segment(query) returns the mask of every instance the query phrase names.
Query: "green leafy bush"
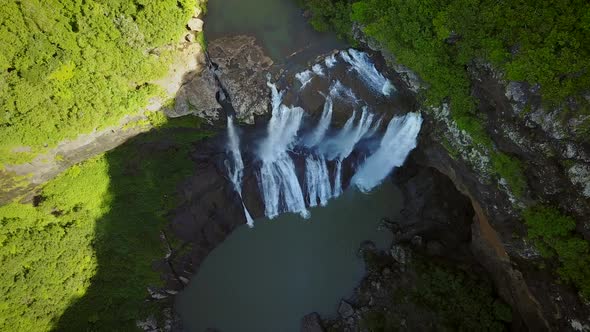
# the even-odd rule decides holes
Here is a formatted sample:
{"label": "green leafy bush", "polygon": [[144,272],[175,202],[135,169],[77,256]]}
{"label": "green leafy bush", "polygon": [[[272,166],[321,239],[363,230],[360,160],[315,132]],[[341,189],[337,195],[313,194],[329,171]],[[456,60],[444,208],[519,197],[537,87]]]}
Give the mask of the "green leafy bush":
{"label": "green leafy bush", "polygon": [[[126,114],[137,112],[156,91],[149,82],[166,74],[171,52],[160,51],[154,52],[157,48],[178,41],[187,21],[197,4],[197,0],[126,1],[120,0],[87,1],[57,0],[9,0],[3,3],[0,13],[0,42],[2,49],[0,58],[0,164],[25,162],[48,147],[54,146],[60,141],[115,124]],[[16,147],[30,147],[32,151],[25,153],[12,152]]]}
{"label": "green leafy bush", "polygon": [[497,175],[506,180],[507,183],[513,193],[518,197],[523,195],[527,185],[526,182],[526,178],[523,172],[521,162],[517,159],[500,152],[494,152],[491,157],[493,170]]}
{"label": "green leafy bush", "polygon": [[541,205],[527,209],[523,214],[525,223],[528,228],[528,235],[545,258],[556,257],[560,265],[557,270],[561,279],[574,285],[579,289],[582,296],[590,300],[590,247],[587,241],[580,237],[575,233],[576,223],[574,219],[568,216],[561,214],[556,208]]}
{"label": "green leafy bush", "polygon": [[[199,121],[194,117],[160,122],[160,129],[138,136],[119,148],[75,166],[44,185],[32,204],[14,203],[0,207],[0,331],[48,331],[53,329],[75,331],[134,331],[136,320],[149,310],[145,302],[147,286],[158,286],[161,282],[158,274],[152,267],[153,262],[163,257],[164,249],[158,235],[166,225],[165,214],[177,205],[175,192],[178,182],[193,173],[193,164],[188,156],[193,143],[208,134],[198,129]],[[158,148],[148,148],[152,144]]]}
{"label": "green leafy bush", "polygon": [[[476,143],[489,144],[474,111],[475,102],[470,93],[467,66],[473,59],[485,59],[505,70],[509,79],[540,84],[545,100],[551,103],[562,103],[566,97],[572,97],[584,106],[589,103],[582,97],[590,85],[590,24],[590,3],[583,0],[565,0],[540,2],[532,0],[517,1],[474,0],[363,0],[353,1],[351,7],[345,0],[304,0],[305,5],[313,13],[312,24],[324,31],[330,26],[341,35],[349,35],[353,21],[359,23],[366,34],[380,42],[395,55],[398,61],[418,73],[430,87],[425,93],[427,102],[437,105],[446,100],[450,101],[454,118],[461,129],[465,130],[475,137]],[[348,13],[350,20],[343,19]]]}
{"label": "green leafy bush", "polygon": [[418,269],[419,277],[419,283],[413,292],[413,296],[416,302],[432,309],[437,312],[447,328],[453,331],[502,331],[506,329],[505,323],[509,323],[512,319],[511,310],[505,303],[494,297],[491,283],[487,280],[481,280],[460,270],[421,262]]}

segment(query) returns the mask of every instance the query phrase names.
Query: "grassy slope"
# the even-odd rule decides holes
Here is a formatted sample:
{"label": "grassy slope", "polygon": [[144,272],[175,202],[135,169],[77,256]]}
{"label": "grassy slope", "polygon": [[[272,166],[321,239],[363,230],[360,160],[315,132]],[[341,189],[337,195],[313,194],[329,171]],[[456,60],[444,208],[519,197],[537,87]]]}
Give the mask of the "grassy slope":
{"label": "grassy slope", "polygon": [[159,285],[159,276],[150,265],[163,256],[164,250],[159,239],[159,231],[165,226],[165,215],[175,204],[175,189],[178,182],[192,172],[192,163],[188,155],[193,142],[207,135],[196,128],[199,124],[197,120],[181,119],[165,124],[163,128],[142,135],[113,151],[75,166],[44,186],[35,201],[38,205],[15,203],[0,207],[0,277],[0,330],[46,331],[54,327],[64,330],[80,331],[84,330],[127,331],[134,329],[135,321],[147,308],[144,304],[147,285]]}
{"label": "grassy slope", "polygon": [[[117,124],[123,115],[136,112],[147,102],[148,97],[157,93],[157,89],[148,82],[165,74],[170,58],[170,53],[152,54],[152,50],[162,46],[175,43],[179,40],[187,22],[199,0],[184,0],[136,1],[114,0],[89,1],[75,0],[7,0],[2,2],[0,14],[0,42],[2,49],[0,58],[0,164],[24,162],[30,160],[38,153],[57,144],[61,140],[73,138],[80,134]],[[19,147],[28,149],[12,150]]]}

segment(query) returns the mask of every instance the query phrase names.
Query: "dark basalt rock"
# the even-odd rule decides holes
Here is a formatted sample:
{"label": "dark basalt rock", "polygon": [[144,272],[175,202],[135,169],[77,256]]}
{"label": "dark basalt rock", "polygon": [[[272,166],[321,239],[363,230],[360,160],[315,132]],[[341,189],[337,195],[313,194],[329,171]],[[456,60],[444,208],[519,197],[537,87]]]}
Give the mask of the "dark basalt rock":
{"label": "dark basalt rock", "polygon": [[263,49],[256,42],[255,36],[240,35],[239,36],[225,37],[213,40],[208,45],[208,52],[216,74],[222,86],[229,98],[239,120],[252,124],[256,115],[262,115],[268,113],[270,100],[267,84],[267,75],[273,63],[271,59],[265,55]]}

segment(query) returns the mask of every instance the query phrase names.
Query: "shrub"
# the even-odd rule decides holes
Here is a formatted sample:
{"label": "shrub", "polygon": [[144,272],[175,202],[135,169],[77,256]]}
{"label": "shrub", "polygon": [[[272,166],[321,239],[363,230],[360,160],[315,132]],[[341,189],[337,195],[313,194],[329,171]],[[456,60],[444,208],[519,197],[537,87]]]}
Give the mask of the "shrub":
{"label": "shrub", "polygon": [[[65,139],[71,139],[82,133],[116,124],[124,115],[138,111],[156,91],[149,82],[166,74],[170,56],[166,51],[156,55],[153,50],[165,45],[177,42],[196,4],[196,0],[128,1],[121,0],[89,1],[54,0],[30,0],[16,1],[10,0],[5,3],[0,14],[0,43],[3,47],[0,57],[0,144],[0,164],[25,162],[30,160],[37,154]],[[13,153],[12,149],[24,146],[31,147],[31,153]]]}
{"label": "shrub", "polygon": [[561,279],[567,282],[571,283],[579,289],[583,298],[590,299],[590,248],[588,242],[575,233],[576,224],[574,219],[568,216],[561,214],[556,208],[540,205],[527,209],[523,214],[525,223],[528,228],[528,235],[545,258],[550,258],[554,257],[560,262],[557,271]]}

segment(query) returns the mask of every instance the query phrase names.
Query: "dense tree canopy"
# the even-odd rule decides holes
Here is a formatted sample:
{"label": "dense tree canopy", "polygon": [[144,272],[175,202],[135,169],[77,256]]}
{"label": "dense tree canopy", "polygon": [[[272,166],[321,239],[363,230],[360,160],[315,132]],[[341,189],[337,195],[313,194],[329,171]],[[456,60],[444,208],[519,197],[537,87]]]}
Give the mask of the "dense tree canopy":
{"label": "dense tree canopy", "polygon": [[[197,0],[138,0],[134,1],[116,0],[24,0],[20,1],[3,0],[0,15],[0,115],[0,164],[25,161],[44,148],[56,145],[59,141],[114,124],[125,114],[136,112],[139,108],[155,90],[148,82],[164,74],[167,69],[165,52],[155,51],[158,47],[176,42],[196,5]],[[30,152],[13,153],[17,147],[31,147]],[[17,149],[24,152],[30,149]]]}
{"label": "dense tree canopy", "polygon": [[206,132],[198,128],[201,123],[194,117],[166,121],[155,119],[153,125],[160,125],[160,129],[143,134],[112,151],[75,166],[43,186],[34,199],[27,203],[15,202],[0,207],[0,319],[0,331],[135,331],[136,320],[145,318],[154,311],[159,312],[157,305],[146,302],[148,286],[157,287],[161,284],[159,273],[153,269],[154,262],[163,258],[165,249],[159,235],[166,225],[166,214],[177,205],[176,188],[179,182],[193,172],[194,165],[189,156],[193,143],[206,136]]}
{"label": "dense tree canopy", "polygon": [[352,22],[360,24],[367,35],[376,39],[395,54],[398,61],[416,71],[429,85],[429,89],[425,92],[432,103],[437,104],[446,98],[450,98],[455,119],[462,128],[478,136],[481,131],[474,117],[474,101],[470,95],[467,65],[475,59],[482,59],[492,63],[506,72],[508,79],[539,84],[546,101],[551,104],[561,104],[567,100],[575,100],[582,105],[582,111],[589,112],[588,103],[582,96],[590,90],[590,3],[583,0],[538,1],[534,0],[375,0],[304,0],[305,5],[314,14],[311,23],[318,29],[335,28],[341,35],[350,35]]}

